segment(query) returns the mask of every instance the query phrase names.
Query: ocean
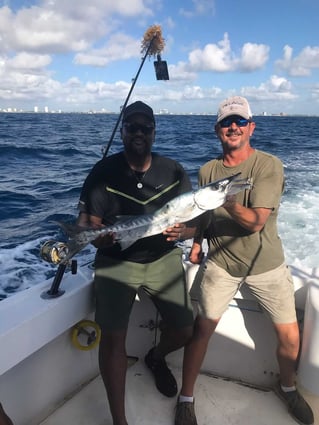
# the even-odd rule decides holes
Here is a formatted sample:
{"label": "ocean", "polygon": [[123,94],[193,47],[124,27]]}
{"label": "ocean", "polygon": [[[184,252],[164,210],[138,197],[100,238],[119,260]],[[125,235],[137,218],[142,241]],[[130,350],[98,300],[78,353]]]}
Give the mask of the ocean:
{"label": "ocean", "polygon": [[[55,276],[57,267],[42,260],[39,255],[41,245],[49,239],[66,240],[55,221],[71,220],[77,217],[77,204],[82,184],[91,167],[100,159],[113,131],[118,116],[114,114],[78,114],[0,113],[0,300]],[[251,141],[253,147],[277,155],[285,166],[286,187],[282,200],[279,216],[279,234],[282,239],[288,264],[311,273],[319,267],[319,239],[318,235],[319,213],[319,117],[256,116],[254,120],[257,126]],[[197,173],[200,165],[221,153],[220,143],[214,133],[215,117],[206,115],[156,115],[157,127],[154,151],[180,161],[190,176],[195,189],[197,185]],[[118,130],[108,154],[121,150],[122,144]],[[90,246],[76,257],[80,264],[95,253]]]}

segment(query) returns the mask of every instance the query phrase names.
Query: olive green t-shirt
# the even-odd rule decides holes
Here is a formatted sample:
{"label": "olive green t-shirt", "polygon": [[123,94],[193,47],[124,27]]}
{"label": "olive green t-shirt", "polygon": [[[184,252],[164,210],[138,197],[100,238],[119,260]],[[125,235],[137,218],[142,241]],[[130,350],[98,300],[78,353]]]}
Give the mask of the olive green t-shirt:
{"label": "olive green t-shirt", "polygon": [[284,176],[282,163],[276,156],[256,150],[249,158],[237,166],[231,167],[224,166],[222,159],[214,159],[202,166],[199,173],[199,186],[205,185],[215,180],[227,177],[240,172],[243,179],[249,178],[253,186],[251,190],[242,191],[236,195],[236,201],[249,208],[268,208],[272,211],[263,229],[258,232],[250,232],[235,222],[222,206],[209,212],[210,223],[206,231],[209,249],[208,257],[213,259],[215,263],[224,269],[233,276],[242,277],[264,273],[277,267],[284,262],[284,255],[282,245],[277,230],[277,218],[280,201],[284,186]]}

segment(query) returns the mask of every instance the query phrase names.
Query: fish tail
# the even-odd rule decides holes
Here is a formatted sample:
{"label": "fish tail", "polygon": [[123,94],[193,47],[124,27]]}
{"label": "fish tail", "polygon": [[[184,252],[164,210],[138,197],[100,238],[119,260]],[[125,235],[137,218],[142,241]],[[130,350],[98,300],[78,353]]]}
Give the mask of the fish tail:
{"label": "fish tail", "polygon": [[69,238],[73,238],[77,236],[81,231],[85,230],[84,228],[79,226],[76,224],[59,221],[54,221],[63,231]]}
{"label": "fish tail", "polygon": [[63,259],[61,262],[65,264],[66,263],[74,256],[84,248],[89,243],[79,243],[76,238],[69,240],[66,245],[67,247],[67,254]]}
{"label": "fish tail", "polygon": [[67,255],[63,258],[61,262],[65,264],[75,255],[83,249],[89,242],[84,242],[79,240],[79,236],[82,231],[83,233],[84,228],[76,224],[58,221],[54,221],[58,225],[68,237],[68,240],[66,244],[67,250]]}

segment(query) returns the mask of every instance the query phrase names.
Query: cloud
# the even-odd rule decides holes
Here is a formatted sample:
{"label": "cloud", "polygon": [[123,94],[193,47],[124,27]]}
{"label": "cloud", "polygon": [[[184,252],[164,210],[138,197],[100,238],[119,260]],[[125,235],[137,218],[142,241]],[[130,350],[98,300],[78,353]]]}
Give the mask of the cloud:
{"label": "cloud", "polygon": [[281,69],[287,72],[289,76],[300,77],[310,76],[313,69],[319,69],[319,46],[310,47],[310,46],[303,48],[299,55],[293,58],[293,48],[288,45],[285,45],[283,51],[283,58],[276,61],[276,66]]}
{"label": "cloud", "polygon": [[189,18],[200,15],[215,15],[215,4],[214,0],[192,0],[193,5],[193,9],[188,10],[184,8],[180,8],[179,13],[183,16]]}
{"label": "cloud", "polygon": [[183,62],[179,62],[175,65],[170,65],[168,66],[170,81],[188,82],[195,81],[197,78],[197,73],[189,69],[188,69],[187,65]]}
{"label": "cloud", "polygon": [[78,65],[89,65],[99,67],[104,67],[112,62],[120,60],[127,60],[125,59],[140,57],[141,42],[128,36],[124,34],[116,34],[109,38],[107,44],[99,49],[95,49],[89,50],[85,52],[76,54],[74,59],[74,63]]}
{"label": "cloud", "polygon": [[319,103],[319,84],[315,84],[313,88],[312,89],[311,96],[313,100]]}
{"label": "cloud", "polygon": [[234,71],[251,72],[261,68],[265,65],[269,57],[269,47],[263,44],[245,43],[243,46],[239,56],[236,56],[236,53],[232,51],[230,41],[227,33],[225,33],[223,39],[216,44],[208,44],[202,49],[196,49],[190,52],[189,59],[188,68],[194,71],[200,71],[229,72]]}
{"label": "cloud", "polygon": [[269,46],[262,44],[249,43],[245,43],[242,49],[240,57],[238,61],[238,68],[242,71],[247,72],[251,72],[257,69],[263,68],[269,58]]}
{"label": "cloud", "polygon": [[0,98],[6,100],[25,99],[29,99],[35,96],[40,98],[53,96],[54,94],[53,88],[56,89],[60,87],[60,83],[51,79],[50,78],[50,73],[46,68],[51,62],[51,57],[48,55],[44,55],[25,53],[22,52],[13,57],[0,57]]}
{"label": "cloud", "polygon": [[224,35],[224,39],[218,42],[218,44],[208,44],[202,49],[195,49],[189,53],[189,68],[193,70],[200,71],[212,71],[223,72],[232,70],[231,59],[231,53],[230,42],[228,38],[228,34],[226,32]]}
{"label": "cloud", "polygon": [[31,71],[35,73],[43,73],[44,68],[51,63],[51,55],[45,55],[33,54],[22,52],[13,57],[6,60],[5,66],[7,72],[11,70],[18,70],[21,72],[26,72]]}
{"label": "cloud", "polygon": [[264,100],[291,100],[295,99],[299,96],[293,93],[293,88],[292,83],[288,80],[282,77],[276,75],[272,75],[266,82],[262,83],[257,87],[243,87],[241,90],[241,94],[244,96],[251,97],[255,99]]}
{"label": "cloud", "polygon": [[230,41],[227,33],[225,33],[223,39],[216,44],[208,44],[202,49],[197,48],[191,51],[188,56],[188,62],[181,61],[176,65],[169,66],[170,77],[172,80],[189,81],[194,81],[197,77],[199,72],[215,72],[222,73],[239,71],[240,72],[252,72],[261,68],[265,65],[269,57],[269,47],[263,44],[245,43],[242,48],[239,57],[232,51]]}
{"label": "cloud", "polygon": [[118,0],[114,1],[96,0],[78,0],[74,2],[62,0],[45,0],[38,6],[25,7],[20,9],[15,14],[7,6],[0,8],[0,39],[2,43],[1,49],[24,51],[42,51],[46,53],[78,52],[87,49],[98,40],[115,30],[117,26],[116,16],[128,17],[141,16],[152,16],[152,10],[144,5],[143,0]]}
{"label": "cloud", "polygon": [[[49,65],[53,67],[55,58],[65,58],[70,55],[69,63],[72,63],[72,54],[75,53],[72,64],[98,67],[105,66],[112,62],[140,56],[141,40],[137,40],[119,32],[120,19],[139,17],[149,17],[153,15],[153,10],[149,7],[146,0],[118,0],[114,1],[106,0],[78,0],[74,2],[62,0],[42,0],[29,7],[23,6],[15,10],[7,6],[0,7],[0,99],[14,102],[15,98],[39,102],[43,99],[52,97],[52,103],[78,102],[82,100],[84,105],[92,99],[91,94],[96,93],[98,98],[112,91],[111,86],[107,88],[100,82],[86,84],[75,78],[71,78],[65,83],[53,80],[51,76],[54,72],[49,69]],[[113,87],[113,98],[124,96],[123,92],[128,90],[128,85],[115,83]],[[76,86],[77,94],[71,94]],[[123,90],[118,89],[123,86]]]}

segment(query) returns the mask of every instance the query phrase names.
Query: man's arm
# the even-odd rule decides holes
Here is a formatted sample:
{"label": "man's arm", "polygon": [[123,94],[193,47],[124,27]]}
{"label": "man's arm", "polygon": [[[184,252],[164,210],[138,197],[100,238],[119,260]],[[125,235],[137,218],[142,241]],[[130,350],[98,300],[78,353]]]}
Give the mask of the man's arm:
{"label": "man's arm", "polygon": [[223,206],[233,219],[235,221],[244,228],[252,232],[257,232],[262,230],[272,211],[272,209],[268,208],[247,208],[235,201],[237,196],[233,195],[228,197],[226,202]]}

